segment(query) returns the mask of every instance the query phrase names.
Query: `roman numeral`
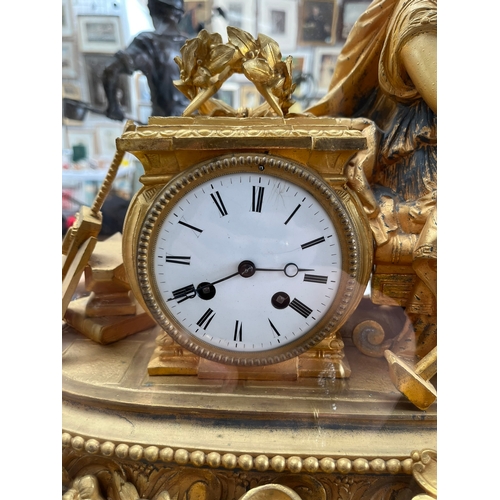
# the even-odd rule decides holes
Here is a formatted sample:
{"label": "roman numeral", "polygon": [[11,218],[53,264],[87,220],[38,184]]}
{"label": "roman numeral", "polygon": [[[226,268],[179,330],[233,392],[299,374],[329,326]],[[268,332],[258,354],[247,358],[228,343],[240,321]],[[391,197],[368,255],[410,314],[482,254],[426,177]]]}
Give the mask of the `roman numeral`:
{"label": "roman numeral", "polygon": [[274,337],[274,332],[275,333],[279,338],[280,334],[273,323],[272,323],[270,319],[268,317],[268,320],[273,331],[273,335]]}
{"label": "roman numeral", "polygon": [[254,186],[252,186],[252,211],[255,212],[261,212],[264,193],[264,187],[258,186],[260,187]]}
{"label": "roman numeral", "polygon": [[168,299],[167,301],[175,300],[179,303],[181,303],[186,300],[189,299],[196,297],[196,292],[195,288],[193,284],[186,286],[173,291],[172,293],[173,297]]}
{"label": "roman numeral", "polygon": [[303,281],[307,282],[325,284],[327,283],[328,277],[326,276],[315,275],[309,274],[306,273],[304,276]]}
{"label": "roman numeral", "polygon": [[204,232],[203,231],[203,230],[189,224],[179,220],[178,223],[182,225],[200,233]]}
{"label": "roman numeral", "polygon": [[177,264],[190,265],[190,261],[191,257],[189,256],[166,256],[165,258],[165,262],[167,262]]}
{"label": "roman numeral", "polygon": [[242,342],[242,323],[241,323],[237,320],[236,320],[233,340]]}
{"label": "roman numeral", "polygon": [[321,237],[303,244],[301,246],[302,249],[305,249],[321,243],[326,241],[324,237]]}
{"label": "roman numeral", "polygon": [[301,206],[301,204],[299,204],[294,210],[288,218],[284,223],[286,226],[288,223],[299,209]]}
{"label": "roman numeral", "polygon": [[211,196],[214,202],[222,216],[224,216],[228,214],[220,195],[218,191],[215,194],[211,193]]}
{"label": "roman numeral", "polygon": [[312,309],[311,309],[297,299],[295,298],[290,302],[289,307],[290,307],[301,315],[306,318],[312,313]]}
{"label": "roman numeral", "polygon": [[216,315],[215,314],[211,308],[208,308],[204,315],[200,318],[196,324],[200,327],[204,327],[203,328],[205,331],[209,325],[214,317]]}

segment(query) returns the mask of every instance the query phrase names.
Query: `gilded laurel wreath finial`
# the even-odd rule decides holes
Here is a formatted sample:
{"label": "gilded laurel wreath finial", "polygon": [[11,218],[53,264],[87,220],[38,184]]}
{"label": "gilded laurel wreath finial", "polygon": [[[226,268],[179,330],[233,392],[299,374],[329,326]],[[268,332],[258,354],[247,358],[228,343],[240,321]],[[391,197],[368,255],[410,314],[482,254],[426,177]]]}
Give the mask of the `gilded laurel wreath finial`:
{"label": "gilded laurel wreath finial", "polygon": [[[217,33],[210,34],[205,30],[200,31],[197,37],[187,41],[181,49],[181,56],[174,58],[180,69],[180,79],[173,83],[191,102],[185,109],[183,116],[188,116],[197,110],[207,115],[216,116],[249,116],[286,115],[293,102],[291,96],[295,88],[292,79],[292,59],[290,55],[284,62],[278,43],[271,38],[260,33],[256,40],[247,32],[234,27],[227,27],[228,42],[224,44],[221,35]],[[253,110],[238,111],[221,101],[212,98],[230,76],[235,73],[244,74],[255,86],[265,100],[264,104]]]}

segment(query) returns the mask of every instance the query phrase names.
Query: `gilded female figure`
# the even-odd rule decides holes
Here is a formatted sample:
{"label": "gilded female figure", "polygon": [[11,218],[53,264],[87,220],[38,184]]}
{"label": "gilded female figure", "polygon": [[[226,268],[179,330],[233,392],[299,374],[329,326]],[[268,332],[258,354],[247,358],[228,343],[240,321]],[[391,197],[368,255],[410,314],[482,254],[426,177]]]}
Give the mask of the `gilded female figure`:
{"label": "gilded female figure", "polygon": [[[410,264],[418,277],[406,305],[406,312],[411,320],[413,328],[399,336],[392,348],[399,355],[426,355],[436,344],[437,206],[437,0],[374,0],[353,27],[339,57],[327,95],[306,111],[315,115],[365,117],[376,125],[378,141],[366,152],[358,153],[347,168],[351,186],[357,191],[369,217],[376,245],[375,264]],[[411,343],[413,352],[407,352]]]}

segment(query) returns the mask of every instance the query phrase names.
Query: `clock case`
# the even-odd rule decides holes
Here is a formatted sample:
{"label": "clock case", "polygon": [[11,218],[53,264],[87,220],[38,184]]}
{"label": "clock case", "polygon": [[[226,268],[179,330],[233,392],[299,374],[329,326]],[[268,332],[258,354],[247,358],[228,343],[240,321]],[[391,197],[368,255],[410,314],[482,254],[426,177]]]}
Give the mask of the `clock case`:
{"label": "clock case", "polygon": [[[343,343],[338,331],[359,304],[371,275],[373,259],[373,240],[366,215],[356,194],[348,187],[344,169],[354,154],[368,147],[370,129],[362,119],[298,116],[286,117],[251,117],[243,118],[195,116],[191,117],[151,117],[147,126],[130,125],[117,141],[117,149],[134,155],[143,164],[144,172],[140,179],[142,186],[132,200],[125,220],[123,234],[123,262],[132,293],[144,310],[149,312],[160,325],[157,340],[158,346],[148,367],[149,375],[196,375],[206,378],[228,377],[228,370],[219,368],[220,363],[239,365],[234,378],[294,379],[300,376],[316,376],[333,363],[338,378],[350,376],[350,366],[343,353]],[[344,242],[343,274],[348,276],[348,291],[343,284],[341,310],[330,331],[323,330],[292,349],[282,348],[277,354],[264,357],[253,355],[238,358],[200,349],[199,345],[188,342],[184,333],[180,335],[178,328],[171,327],[168,321],[158,321],[158,314],[151,313],[153,302],[144,299],[144,278],[143,253],[145,230],[148,226],[148,216],[167,185],[175,190],[187,181],[182,174],[196,165],[200,167],[215,163],[231,165],[231,158],[249,157],[249,155],[272,159],[318,176],[331,187],[347,222],[340,237]]]}

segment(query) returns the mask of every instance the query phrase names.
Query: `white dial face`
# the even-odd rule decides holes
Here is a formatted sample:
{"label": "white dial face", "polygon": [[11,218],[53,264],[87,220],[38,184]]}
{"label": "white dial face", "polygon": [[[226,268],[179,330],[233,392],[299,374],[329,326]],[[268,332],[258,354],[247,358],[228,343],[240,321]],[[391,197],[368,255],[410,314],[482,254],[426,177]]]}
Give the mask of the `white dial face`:
{"label": "white dial face", "polygon": [[262,173],[229,173],[211,179],[189,191],[171,207],[156,229],[152,242],[151,267],[158,301],[163,309],[168,310],[179,326],[204,343],[233,353],[256,353],[284,346],[301,338],[321,321],[335,299],[342,273],[342,257],[338,235],[329,215],[315,197],[307,190],[282,178]]}

